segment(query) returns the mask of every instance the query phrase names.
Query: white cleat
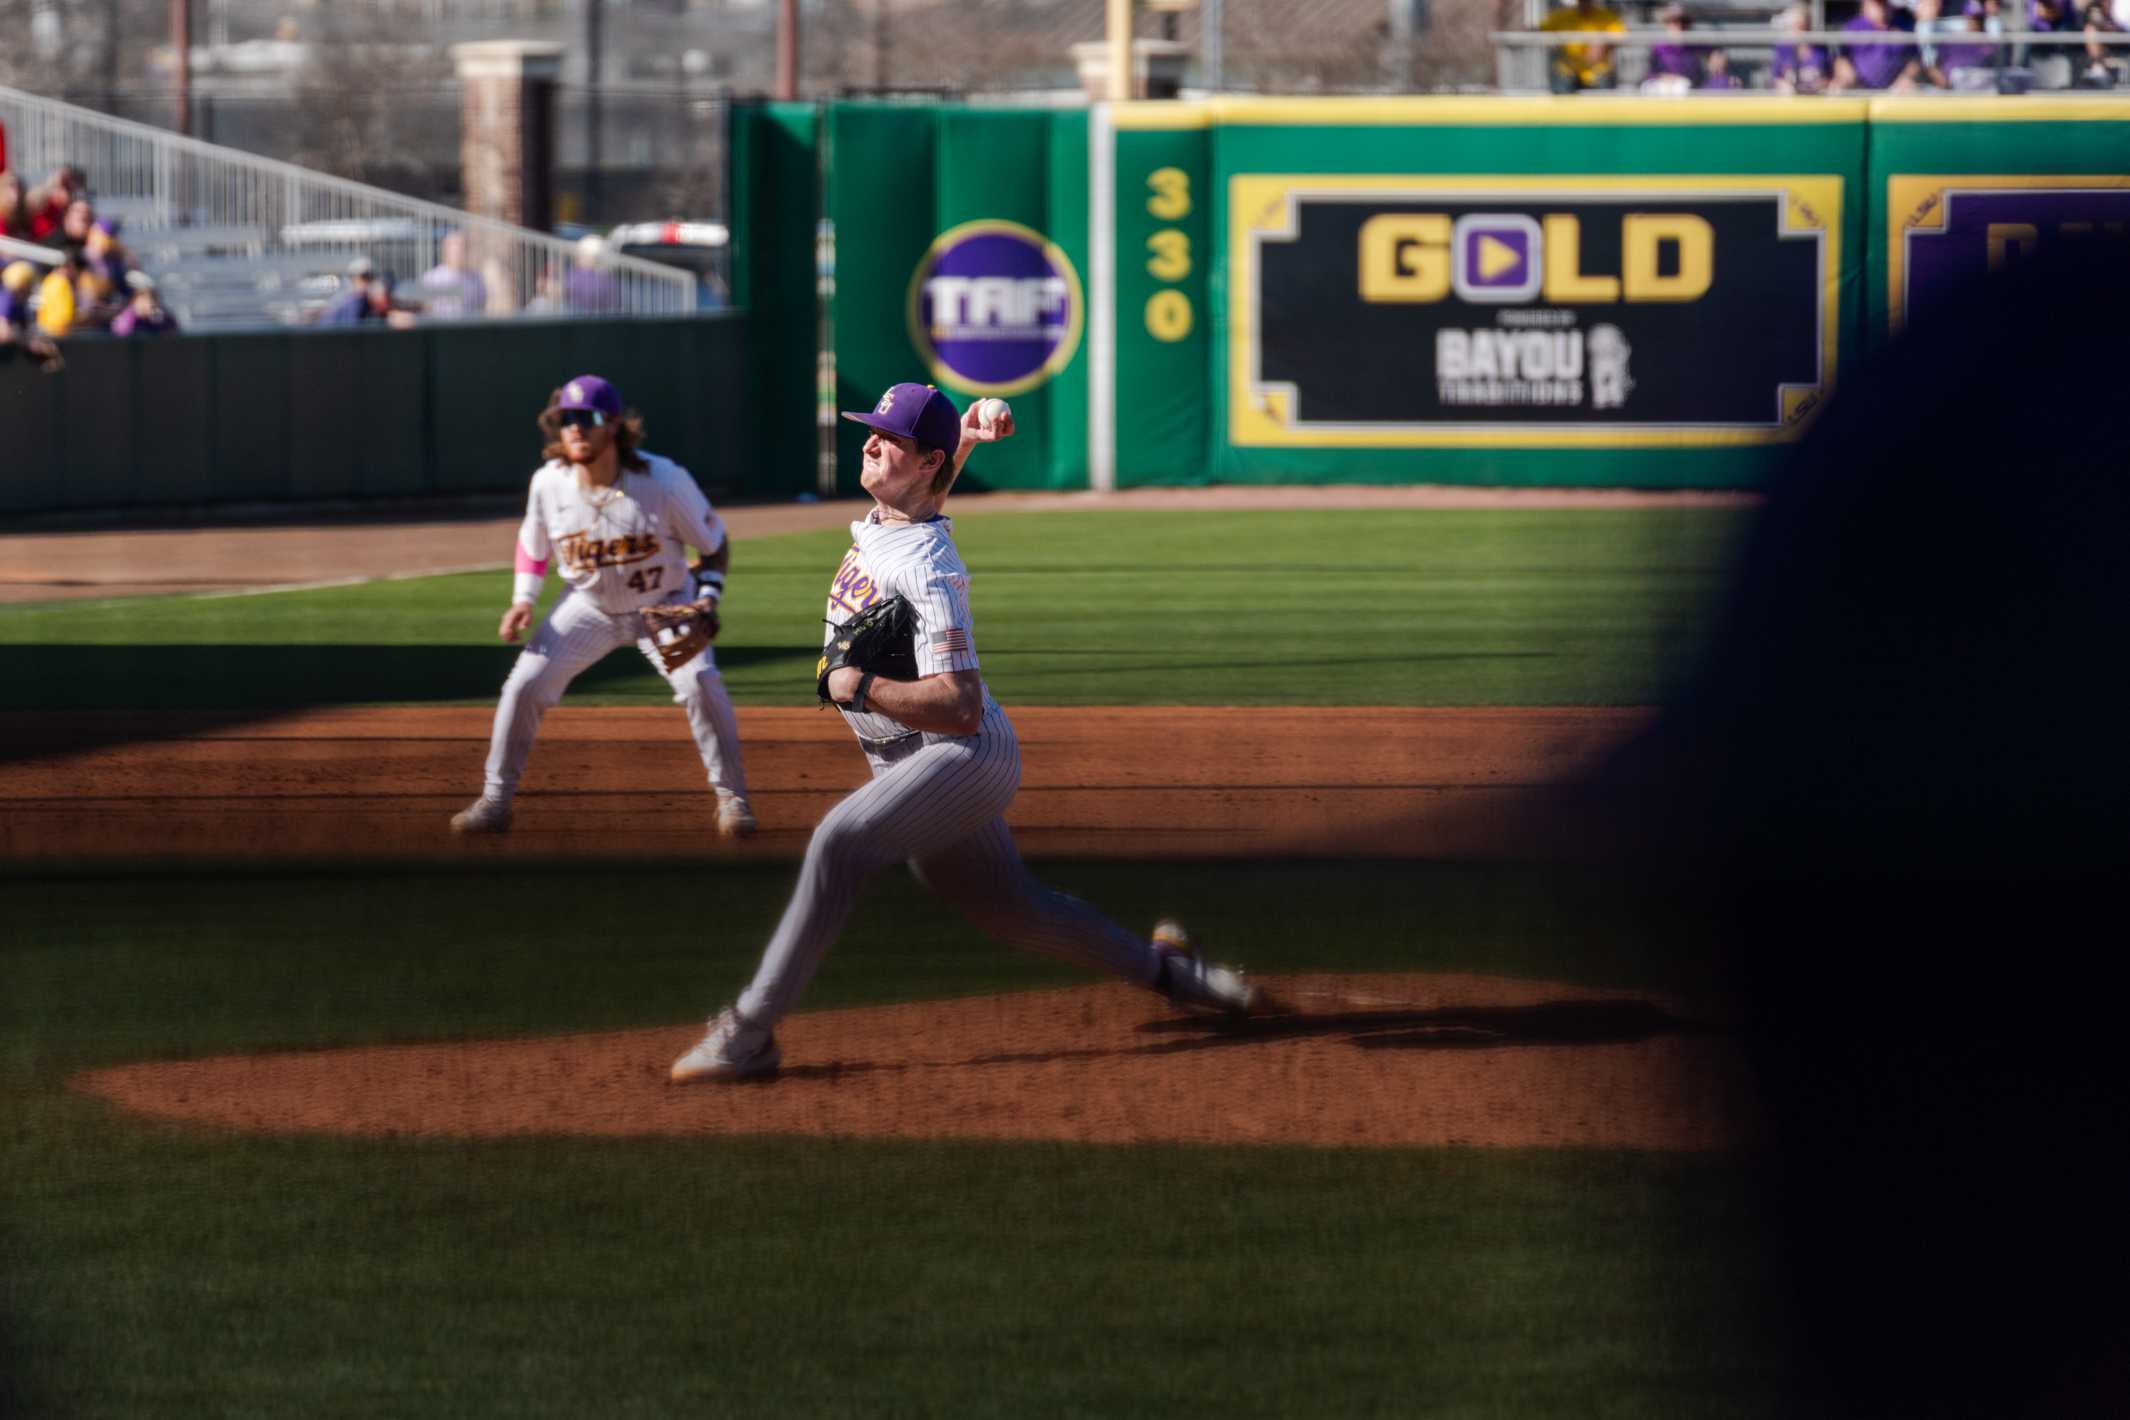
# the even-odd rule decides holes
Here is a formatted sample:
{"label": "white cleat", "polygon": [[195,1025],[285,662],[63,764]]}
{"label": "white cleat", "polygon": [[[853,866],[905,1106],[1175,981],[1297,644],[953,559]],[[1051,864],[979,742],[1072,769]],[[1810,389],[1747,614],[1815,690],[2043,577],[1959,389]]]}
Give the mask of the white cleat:
{"label": "white cleat", "polygon": [[450,821],[452,832],[459,834],[504,834],[511,829],[514,812],[509,801],[484,795],[465,809],[454,815]]}
{"label": "white cleat", "polygon": [[1207,961],[1191,947],[1189,936],[1182,924],[1170,918],[1156,923],[1150,940],[1163,960],[1153,988],[1173,1003],[1192,1010],[1230,1015],[1246,1015],[1261,1003],[1262,993],[1234,969]]}
{"label": "white cleat", "polygon": [[720,789],[717,793],[716,829],[720,836],[733,839],[749,837],[756,832],[758,825],[749,803],[744,796]]}
{"label": "white cleat", "polygon": [[683,1084],[712,1080],[737,1081],[770,1074],[778,1068],[782,1056],[770,1029],[744,1020],[735,1007],[727,1007],[709,1022],[709,1028],[703,1039],[673,1062],[669,1072],[670,1083]]}

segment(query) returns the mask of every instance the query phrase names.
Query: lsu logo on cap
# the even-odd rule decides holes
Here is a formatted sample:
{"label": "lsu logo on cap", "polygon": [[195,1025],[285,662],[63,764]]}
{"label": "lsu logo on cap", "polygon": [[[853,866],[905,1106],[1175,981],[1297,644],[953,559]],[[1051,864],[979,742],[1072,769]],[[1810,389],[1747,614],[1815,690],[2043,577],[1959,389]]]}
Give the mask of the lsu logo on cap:
{"label": "lsu logo on cap", "polygon": [[882,396],[875,409],[875,414],[885,414],[889,411],[893,403],[892,390]]}
{"label": "lsu logo on cap", "polygon": [[572,381],[567,387],[566,392],[567,397],[570,401],[580,403],[584,401],[585,397],[580,383]]}

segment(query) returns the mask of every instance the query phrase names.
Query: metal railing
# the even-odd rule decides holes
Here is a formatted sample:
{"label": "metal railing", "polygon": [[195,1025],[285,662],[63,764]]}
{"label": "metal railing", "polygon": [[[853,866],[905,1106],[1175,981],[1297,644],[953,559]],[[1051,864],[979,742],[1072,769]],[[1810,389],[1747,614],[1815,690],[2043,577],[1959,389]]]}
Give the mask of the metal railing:
{"label": "metal railing", "polygon": [[[0,123],[7,128],[10,166],[32,183],[65,163],[83,170],[98,212],[121,218],[123,239],[187,328],[233,328],[302,323],[343,289],[351,266],[359,259],[396,276],[404,303],[463,318],[500,319],[522,314],[672,315],[697,308],[696,281],[686,272],[466,213],[0,86]],[[465,277],[427,289],[421,279],[441,262],[446,237],[461,233]]]}
{"label": "metal railing", "polygon": [[56,265],[62,258],[62,253],[55,249],[12,238],[0,237],[0,265],[17,260],[27,260],[39,265]]}
{"label": "metal railing", "polygon": [[[1925,51],[1991,51],[1992,59],[1980,67],[2023,82],[1990,85],[2005,92],[2026,92],[2028,88],[2059,89],[2071,87],[2069,67],[2073,47],[2103,49],[2119,61],[2130,57],[2130,32],[1992,32],[1938,28],[1923,32],[1895,29],[1883,31],[1743,27],[1702,28],[1681,32],[1655,28],[1624,31],[1500,31],[1489,34],[1496,50],[1499,87],[1506,92],[1528,92],[1548,88],[1546,51],[1566,46],[1589,46],[1617,51],[1623,61],[1619,77],[1624,88],[1643,76],[1636,67],[1649,50],[1660,45],[1702,50],[1725,49],[1757,61],[1794,46],[1823,51],[1829,60],[1847,50],[1868,47],[1902,47]],[[2065,72],[2059,82],[2036,82],[2028,67],[2043,56],[2054,56]],[[2111,91],[2130,100],[2130,88]],[[2092,96],[2107,96],[2111,90],[2095,89]],[[1872,93],[1886,90],[1852,89],[1850,93]]]}

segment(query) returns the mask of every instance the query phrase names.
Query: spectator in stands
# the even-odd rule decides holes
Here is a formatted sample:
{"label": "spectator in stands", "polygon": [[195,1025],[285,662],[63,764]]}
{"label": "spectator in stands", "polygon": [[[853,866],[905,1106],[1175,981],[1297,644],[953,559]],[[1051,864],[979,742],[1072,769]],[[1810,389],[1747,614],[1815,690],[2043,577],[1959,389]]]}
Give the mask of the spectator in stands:
{"label": "spectator in stands", "polygon": [[1710,91],[1729,91],[1742,89],[1743,85],[1739,77],[1729,69],[1727,50],[1715,48],[1705,52],[1703,76],[1699,88]]}
{"label": "spectator in stands", "polygon": [[31,310],[31,296],[37,282],[36,268],[28,261],[15,261],[0,269],[0,365],[20,352],[48,374],[65,367],[56,344],[37,328]]}
{"label": "spectator in stands", "polygon": [[346,287],[318,314],[317,323],[325,325],[353,325],[372,318],[370,290],[378,275],[368,258],[357,258],[348,266]]}
{"label": "spectator in stands", "polygon": [[604,239],[595,234],[588,234],[579,240],[574,258],[564,281],[564,300],[569,311],[576,313],[610,313],[619,311],[623,304],[620,282],[605,266],[606,246]]}
{"label": "spectator in stands", "polygon": [[358,325],[381,320],[396,329],[410,328],[415,322],[413,314],[397,306],[394,300],[394,279],[391,273],[377,271],[366,259],[359,259],[349,267],[349,289],[331,303],[319,317],[319,323],[327,325]]}
{"label": "spectator in stands", "polygon": [[30,213],[27,198],[27,189],[21,178],[11,171],[0,171],[0,236],[25,241],[30,239]]}
{"label": "spectator in stands", "polygon": [[15,260],[0,268],[0,344],[18,339],[21,333],[33,327],[30,294],[36,283],[35,268],[26,260]]}
{"label": "spectator in stands", "polygon": [[[1831,73],[1826,50],[1822,46],[1792,42],[1775,46],[1769,72],[1771,85],[1778,92],[1789,94],[1813,94],[1821,92],[1827,87]],[[1777,17],[1776,27],[1792,35],[1803,33],[1808,28],[1809,18],[1806,6],[1798,2]]]}
{"label": "spectator in stands", "polygon": [[2028,29],[2044,33],[2064,32],[2074,27],[2075,6],[2071,0],[2030,0]]}
{"label": "spectator in stands", "polygon": [[[1595,88],[1611,88],[1616,86],[1611,45],[1602,41],[1560,45],[1554,48],[1551,69],[1551,87],[1555,93],[1572,93]],[[1553,33],[1568,32],[1625,33],[1625,27],[1619,15],[1593,0],[1576,0],[1572,6],[1556,9],[1541,22],[1540,30]]]}
{"label": "spectator in stands", "polygon": [[47,274],[38,288],[37,307],[37,323],[44,333],[55,338],[66,336],[76,328],[78,309],[77,292],[86,269],[82,248],[69,242],[63,249],[62,261]]}
{"label": "spectator in stands", "polygon": [[2098,37],[2105,34],[2119,34],[2130,28],[2130,3],[2110,4],[2110,0],[2087,0],[2081,15],[2084,33],[2087,38],[2085,67],[2079,78],[2079,86],[2085,88],[2115,88],[2119,82],[2118,67],[2125,51],[2098,43]]}
{"label": "spectator in stands", "polygon": [[[1833,90],[1861,89],[1906,92],[1913,90],[1922,71],[1922,61],[1913,45],[1870,44],[1854,46],[1835,56]],[[1884,34],[1911,28],[1914,19],[1904,11],[1897,17],[1890,15],[1886,0],[1862,0],[1861,12],[1842,27],[1845,33]]]}
{"label": "spectator in stands", "polygon": [[133,265],[130,255],[118,239],[119,223],[114,219],[98,219],[92,224],[85,246],[86,273],[83,288],[93,301],[106,306],[105,317],[115,316],[123,307],[128,297],[127,277]]}
{"label": "spectator in stands", "polygon": [[110,327],[111,335],[119,337],[150,336],[177,332],[177,320],[160,304],[155,281],[145,271],[131,271],[126,274],[131,299],[112,321]]}
{"label": "spectator in stands", "polygon": [[1672,76],[1685,79],[1688,85],[1697,84],[1701,77],[1702,63],[1695,49],[1680,42],[1690,27],[1690,19],[1682,5],[1670,4],[1658,13],[1669,36],[1665,42],[1652,45],[1649,51],[1649,78]]}
{"label": "spectator in stands", "polygon": [[[1936,46],[1936,68],[1940,81],[1947,88],[1972,92],[1994,91],[1997,82],[1995,70],[2001,65],[2002,51],[1995,46],[1977,43],[1946,43]],[[1998,12],[1998,0],[1969,0],[1962,14],[1952,19],[1940,21],[1939,32],[1980,35],[2001,33],[2001,16]]]}
{"label": "spectator in stands", "polygon": [[56,239],[69,207],[85,190],[85,178],[79,169],[69,165],[56,170],[46,182],[30,192],[28,199],[30,214],[30,240],[41,242]]}
{"label": "spectator in stands", "polygon": [[566,308],[562,277],[551,264],[542,270],[537,279],[534,294],[523,307],[525,314],[558,315],[564,313]]}
{"label": "spectator in stands", "polygon": [[478,317],[486,313],[488,300],[486,284],[480,274],[469,267],[466,258],[466,239],[463,232],[453,231],[441,238],[439,262],[422,276],[419,282],[424,315],[439,319],[461,319]]}
{"label": "spectator in stands", "polygon": [[96,219],[92,203],[85,196],[76,196],[65,207],[54,239],[61,243],[87,244],[96,223]]}

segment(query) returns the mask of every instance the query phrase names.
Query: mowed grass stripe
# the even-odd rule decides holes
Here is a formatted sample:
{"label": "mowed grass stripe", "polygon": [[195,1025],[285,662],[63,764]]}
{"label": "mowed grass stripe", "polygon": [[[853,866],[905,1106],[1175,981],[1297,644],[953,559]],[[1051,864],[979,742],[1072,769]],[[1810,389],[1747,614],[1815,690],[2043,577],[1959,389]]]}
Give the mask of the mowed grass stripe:
{"label": "mowed grass stripe", "polygon": [[[1004,704],[1620,705],[1656,700],[1701,642],[1750,510],[1723,508],[1595,509],[1071,512],[1031,516],[972,512],[957,520],[957,537],[972,568],[977,640],[988,682]],[[152,702],[178,708],[477,702],[492,697],[515,652],[493,636],[508,589],[503,573],[477,573],[240,597],[39,604],[0,609],[0,643],[20,672],[0,685],[0,709],[121,709]],[[849,539],[836,530],[756,539],[737,545],[718,662],[738,704],[807,704],[828,579]],[[621,651],[586,674],[570,694],[577,704],[664,704],[671,694],[634,651]]]}

